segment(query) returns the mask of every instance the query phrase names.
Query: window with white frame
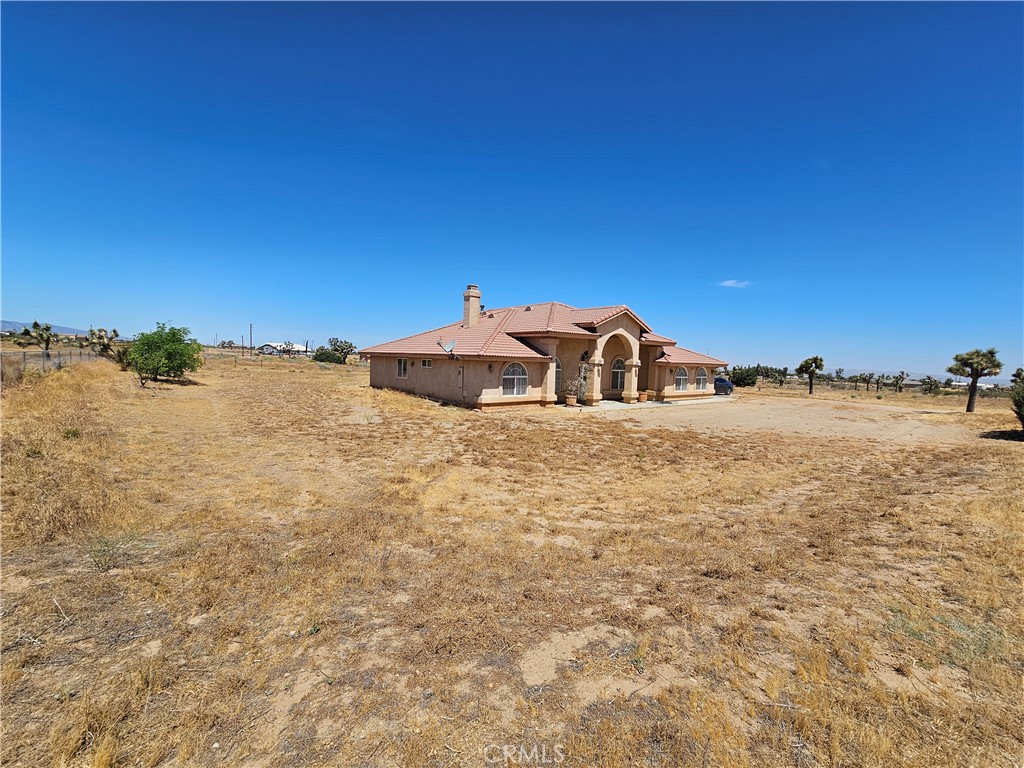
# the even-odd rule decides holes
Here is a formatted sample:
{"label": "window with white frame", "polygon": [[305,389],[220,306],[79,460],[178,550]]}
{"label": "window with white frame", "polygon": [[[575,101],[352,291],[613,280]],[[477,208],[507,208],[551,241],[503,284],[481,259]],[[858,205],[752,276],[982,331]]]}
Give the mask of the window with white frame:
{"label": "window with white frame", "polygon": [[521,363],[512,363],[505,367],[502,376],[502,396],[526,395],[528,383],[526,368]]}
{"label": "window with white frame", "polygon": [[697,370],[695,382],[697,391],[703,391],[707,389],[707,383],[708,379],[706,369],[702,367]]}
{"label": "window with white frame", "polygon": [[397,374],[398,378],[403,379],[408,378],[408,359],[404,358],[397,358]]}
{"label": "window with white frame", "polygon": [[688,373],[686,367],[680,367],[676,369],[675,376],[675,391],[686,391],[688,388]]}
{"label": "window with white frame", "polygon": [[555,363],[555,392],[562,392],[562,382],[563,378],[562,373],[562,365],[559,359],[556,356]]}
{"label": "window with white frame", "polygon": [[618,391],[624,390],[625,384],[625,364],[623,358],[618,358],[613,361],[611,372],[611,389]]}
{"label": "window with white frame", "polygon": [[431,368],[432,366],[432,360],[430,359],[421,359],[421,367],[424,368]]}

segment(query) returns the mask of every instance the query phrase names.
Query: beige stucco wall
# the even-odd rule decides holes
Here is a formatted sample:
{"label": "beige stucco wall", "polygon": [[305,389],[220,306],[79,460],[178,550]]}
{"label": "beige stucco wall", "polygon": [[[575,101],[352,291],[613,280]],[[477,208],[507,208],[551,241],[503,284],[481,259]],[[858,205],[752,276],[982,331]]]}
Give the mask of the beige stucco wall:
{"label": "beige stucco wall", "polygon": [[[661,400],[672,400],[705,397],[714,395],[714,368],[709,366],[674,366],[660,365],[653,365],[653,376],[656,386],[648,387],[655,392],[654,399]],[[688,374],[688,384],[686,391],[676,391],[675,386],[675,376],[674,371],[679,367],[686,367]],[[696,390],[696,380],[697,370],[702,367],[706,370],[707,378],[706,390]]]}
{"label": "beige stucco wall", "polygon": [[421,364],[422,358],[408,358],[408,374],[406,378],[398,378],[397,357],[373,356],[370,361],[370,382],[373,387],[403,391],[461,405],[485,408],[500,405],[527,405],[544,404],[543,386],[550,367],[548,361],[532,362],[520,362],[527,370],[528,382],[527,395],[509,396],[502,395],[502,373],[511,360],[453,360],[447,357],[431,357],[431,367],[425,369]]}

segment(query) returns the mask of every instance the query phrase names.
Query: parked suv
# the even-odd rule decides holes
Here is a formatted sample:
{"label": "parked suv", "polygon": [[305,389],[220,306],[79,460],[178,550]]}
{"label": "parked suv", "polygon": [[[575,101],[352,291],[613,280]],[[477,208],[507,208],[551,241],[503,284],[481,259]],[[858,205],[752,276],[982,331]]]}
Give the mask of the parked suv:
{"label": "parked suv", "polygon": [[727,395],[731,395],[734,388],[733,384],[727,379],[720,377],[716,377],[714,380],[714,390],[716,395],[722,394]]}

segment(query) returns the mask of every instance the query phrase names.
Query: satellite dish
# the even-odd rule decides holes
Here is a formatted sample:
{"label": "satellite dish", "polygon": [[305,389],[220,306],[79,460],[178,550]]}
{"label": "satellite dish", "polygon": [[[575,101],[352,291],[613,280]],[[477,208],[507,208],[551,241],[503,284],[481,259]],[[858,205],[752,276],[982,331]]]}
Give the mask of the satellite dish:
{"label": "satellite dish", "polygon": [[447,353],[451,354],[455,347],[457,342],[454,339],[446,344],[442,345],[442,347],[445,351]]}

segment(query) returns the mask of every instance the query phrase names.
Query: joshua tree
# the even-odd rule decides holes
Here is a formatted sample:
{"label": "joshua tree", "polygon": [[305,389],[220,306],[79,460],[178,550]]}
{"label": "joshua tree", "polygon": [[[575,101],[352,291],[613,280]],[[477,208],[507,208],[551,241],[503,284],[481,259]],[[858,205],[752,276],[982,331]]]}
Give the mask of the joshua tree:
{"label": "joshua tree", "polygon": [[903,384],[907,377],[906,371],[901,371],[893,377],[893,382],[894,388],[897,393],[901,393],[903,390]]}
{"label": "joshua tree", "polygon": [[863,380],[865,384],[865,390],[869,392],[871,384],[875,377],[874,373],[869,372],[861,374]]}
{"label": "joshua tree", "polygon": [[796,369],[796,373],[800,375],[807,375],[809,379],[809,394],[813,394],[815,375],[824,369],[824,364],[823,360],[819,355],[805,359]]}
{"label": "joshua tree", "polygon": [[88,339],[85,343],[97,356],[117,362],[114,344],[120,335],[117,330],[113,329],[108,332],[105,328],[94,329],[90,328],[88,335]]}
{"label": "joshua tree", "polygon": [[934,394],[938,392],[941,386],[941,382],[930,375],[927,375],[921,380],[922,390],[927,393]]}
{"label": "joshua tree", "polygon": [[882,373],[876,374],[876,392],[880,392],[883,385],[889,379],[888,375]]}
{"label": "joshua tree", "polygon": [[1011,386],[1015,386],[1018,384],[1024,383],[1024,368],[1019,367],[1015,371],[1010,378]]}
{"label": "joshua tree", "polygon": [[778,380],[779,386],[782,387],[784,386],[788,378],[789,374],[788,366],[783,368],[779,371]]}
{"label": "joshua tree", "polygon": [[[1011,403],[1014,412],[1021,424],[1024,431],[1024,377],[1019,377],[1011,391]],[[1018,368],[1018,373],[1022,370]]]}
{"label": "joshua tree", "polygon": [[15,344],[22,347],[33,346],[39,346],[44,351],[44,357],[49,358],[49,350],[52,343],[58,339],[58,334],[54,333],[51,324],[41,324],[37,321],[33,321],[31,328],[24,326],[19,335],[14,337]]}
{"label": "joshua tree", "polygon": [[334,337],[330,337],[328,341],[330,350],[342,357],[342,364],[346,362],[349,355],[353,354],[356,348],[352,342]]}
{"label": "joshua tree", "polygon": [[980,378],[998,375],[1002,369],[1002,363],[997,356],[998,352],[994,347],[987,350],[975,349],[968,352],[954,355],[954,362],[946,371],[956,376],[970,377],[966,412],[971,413],[975,410],[978,382]]}

